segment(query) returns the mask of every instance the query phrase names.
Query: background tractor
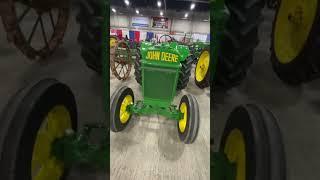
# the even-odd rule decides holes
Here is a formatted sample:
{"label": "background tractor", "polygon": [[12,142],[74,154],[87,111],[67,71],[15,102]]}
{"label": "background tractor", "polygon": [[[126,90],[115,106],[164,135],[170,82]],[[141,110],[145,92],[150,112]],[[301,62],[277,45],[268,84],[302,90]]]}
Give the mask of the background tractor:
{"label": "background tractor", "polygon": [[118,41],[114,48],[110,48],[110,67],[114,76],[119,80],[126,80],[129,76],[131,71],[132,65],[133,64],[140,59],[140,56],[139,43],[133,41],[125,40],[127,41],[122,40]]}

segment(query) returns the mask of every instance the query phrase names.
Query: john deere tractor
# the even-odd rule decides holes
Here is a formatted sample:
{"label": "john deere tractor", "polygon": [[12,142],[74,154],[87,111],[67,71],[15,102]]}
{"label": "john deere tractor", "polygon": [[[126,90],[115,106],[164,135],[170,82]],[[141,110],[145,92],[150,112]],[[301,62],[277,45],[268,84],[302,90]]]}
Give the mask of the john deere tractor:
{"label": "john deere tractor", "polygon": [[178,107],[172,104],[173,99],[176,95],[176,91],[185,88],[189,79],[192,60],[189,56],[189,51],[188,46],[180,45],[176,42],[154,43],[145,42],[141,44],[141,59],[137,64],[135,73],[137,82],[142,84],[142,90],[143,100],[139,100],[135,102],[134,93],[131,88],[125,86],[121,87],[114,92],[111,98],[110,105],[110,111],[111,131],[118,132],[124,130],[133,115],[139,116],[144,115],[158,114],[173,120],[177,120],[177,130],[181,141],[188,144],[193,142],[196,139],[199,126],[200,117],[198,103],[195,97],[189,94],[183,96]]}

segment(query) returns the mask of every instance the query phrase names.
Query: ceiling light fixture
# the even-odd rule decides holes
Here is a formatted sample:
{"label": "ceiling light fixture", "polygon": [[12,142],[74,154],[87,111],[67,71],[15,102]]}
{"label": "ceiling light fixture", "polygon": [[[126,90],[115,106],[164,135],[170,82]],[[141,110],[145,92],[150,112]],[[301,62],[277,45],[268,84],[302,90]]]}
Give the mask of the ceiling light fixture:
{"label": "ceiling light fixture", "polygon": [[163,16],[163,12],[161,10],[160,12],[160,16]]}
{"label": "ceiling light fixture", "polygon": [[139,14],[139,10],[137,9],[136,8],[136,13]]}
{"label": "ceiling light fixture", "polygon": [[188,13],[187,12],[184,16],[186,19],[188,17]]}
{"label": "ceiling light fixture", "polygon": [[195,7],[195,3],[192,3],[190,7],[190,8],[192,11]]}
{"label": "ceiling light fixture", "polygon": [[162,4],[161,1],[157,1],[157,6],[160,7],[161,7]]}
{"label": "ceiling light fixture", "polygon": [[124,1],[127,6],[129,6],[130,3],[129,0],[126,0]]}
{"label": "ceiling light fixture", "polygon": [[115,14],[116,10],[113,8],[112,9],[112,10]]}

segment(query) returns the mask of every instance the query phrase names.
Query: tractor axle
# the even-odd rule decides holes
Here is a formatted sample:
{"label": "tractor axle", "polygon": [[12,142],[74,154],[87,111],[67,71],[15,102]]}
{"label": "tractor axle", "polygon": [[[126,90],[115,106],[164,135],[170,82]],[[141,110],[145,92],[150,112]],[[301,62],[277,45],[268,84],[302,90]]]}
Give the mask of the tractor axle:
{"label": "tractor axle", "polygon": [[164,107],[156,106],[148,104],[145,102],[141,101],[137,101],[137,103],[130,105],[128,105],[127,109],[130,113],[140,115],[148,115],[157,114],[161,115],[170,119],[177,120],[177,121],[181,119],[183,117],[183,113],[181,113],[178,109],[177,110],[175,105],[169,105],[168,107]]}

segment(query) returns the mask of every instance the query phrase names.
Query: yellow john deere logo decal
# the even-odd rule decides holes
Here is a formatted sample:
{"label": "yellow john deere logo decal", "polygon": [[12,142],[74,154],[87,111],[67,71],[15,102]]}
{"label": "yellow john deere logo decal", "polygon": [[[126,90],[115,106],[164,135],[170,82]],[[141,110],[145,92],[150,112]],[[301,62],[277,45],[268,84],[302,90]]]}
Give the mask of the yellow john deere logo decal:
{"label": "yellow john deere logo decal", "polygon": [[178,55],[170,53],[165,52],[161,52],[161,57],[160,55],[160,51],[149,51],[148,50],[146,59],[151,60],[162,61],[173,62],[177,62],[178,60]]}

